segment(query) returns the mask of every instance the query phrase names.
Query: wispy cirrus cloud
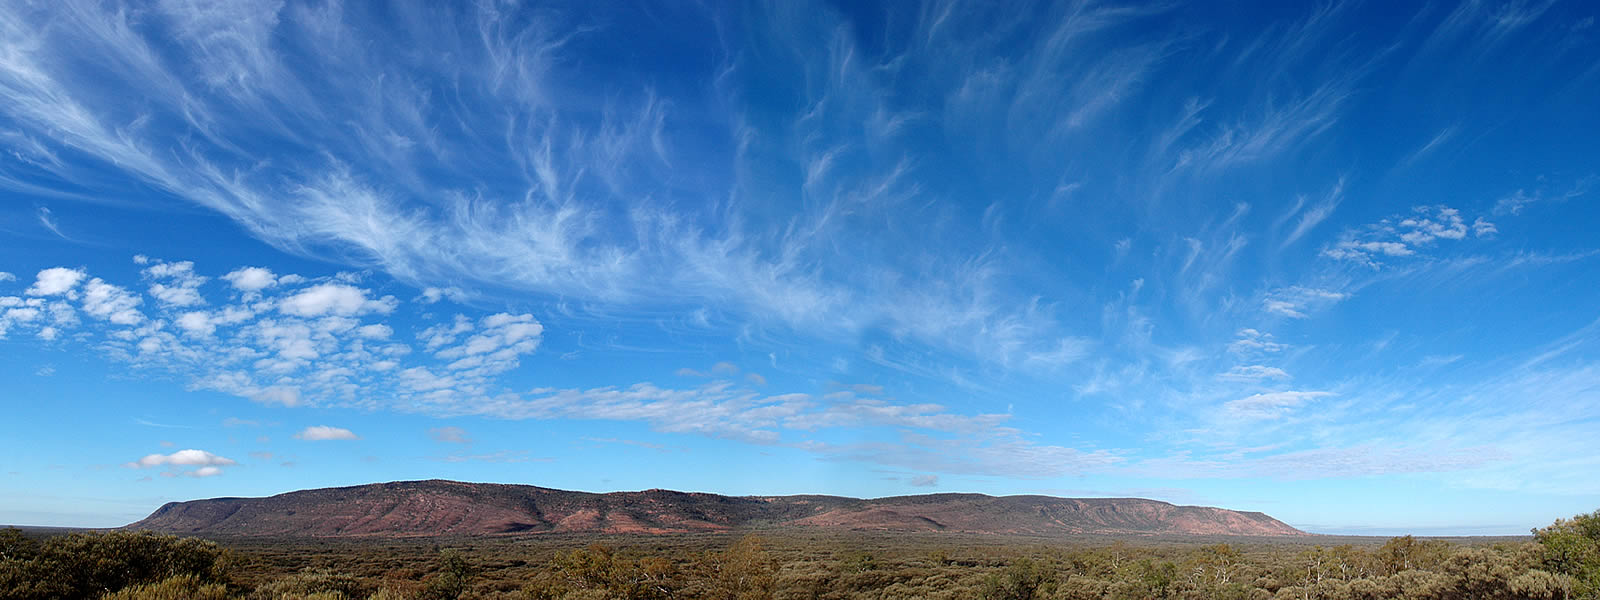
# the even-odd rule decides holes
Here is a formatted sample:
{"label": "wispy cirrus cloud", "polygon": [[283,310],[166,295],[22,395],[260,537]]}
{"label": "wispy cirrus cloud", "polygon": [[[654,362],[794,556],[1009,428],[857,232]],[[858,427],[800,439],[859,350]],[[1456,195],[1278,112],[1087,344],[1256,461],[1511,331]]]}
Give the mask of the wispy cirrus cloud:
{"label": "wispy cirrus cloud", "polygon": [[1304,405],[1333,394],[1329,392],[1315,391],[1281,391],[1255,394],[1248,397],[1227,402],[1222,406],[1223,410],[1230,418],[1246,420],[1261,420],[1281,418]]}
{"label": "wispy cirrus cloud", "polygon": [[[905,160],[881,172],[828,167],[861,147],[807,151],[813,198],[831,198],[789,228],[707,202],[718,196],[788,193],[747,177],[693,198],[672,183],[686,177],[704,179],[747,153],[710,162],[673,156],[691,145],[668,100],[648,82],[597,82],[613,100],[596,112],[574,108],[565,98],[603,93],[577,87],[566,53],[589,41],[589,26],[558,10],[530,21],[494,7],[407,7],[413,19],[459,24],[470,36],[406,40],[429,55],[458,57],[447,64],[406,61],[351,42],[357,29],[387,40],[404,33],[373,27],[375,17],[357,6],[264,2],[208,7],[167,3],[145,16],[174,35],[167,40],[138,25],[121,5],[11,6],[0,17],[8,44],[0,80],[8,119],[31,133],[28,140],[91,157],[106,168],[229,216],[254,234],[288,252],[332,255],[441,290],[468,282],[628,307],[708,305],[771,326],[823,335],[851,335],[876,322],[923,343],[1005,364],[1050,354],[1068,336],[1009,287],[990,258],[929,256],[930,264],[914,270],[888,263],[858,270],[837,243],[892,216],[885,208],[916,196]],[[836,38],[830,82],[801,123],[820,132],[865,114],[886,139],[911,117],[887,112],[882,102],[856,93],[874,65],[864,63],[848,38]],[[953,265],[973,274],[959,286],[907,287],[919,272]],[[119,64],[121,77],[80,78],[81,62]],[[737,140],[737,125],[721,124],[692,134]],[[145,112],[132,115],[112,98],[139,97]],[[447,103],[429,91],[447,81],[458,99]],[[246,272],[240,285],[269,287],[264,273]],[[364,86],[340,75],[354,70],[374,74]],[[1083,98],[1080,122],[1103,100]],[[326,287],[305,302],[338,301]],[[439,171],[463,174],[447,183],[430,175]],[[497,106],[495,111],[461,110],[460,106]]]}

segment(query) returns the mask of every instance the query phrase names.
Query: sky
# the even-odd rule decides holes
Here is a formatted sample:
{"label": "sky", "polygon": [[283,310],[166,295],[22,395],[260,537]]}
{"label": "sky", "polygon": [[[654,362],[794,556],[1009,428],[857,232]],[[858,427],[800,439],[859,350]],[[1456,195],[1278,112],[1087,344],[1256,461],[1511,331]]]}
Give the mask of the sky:
{"label": "sky", "polygon": [[436,2],[27,0],[0,3],[0,402],[0,523],[118,527],[169,501],[436,477],[600,492],[661,488],[741,495],[817,493],[872,497],[938,492],[1134,497],[1264,512],[1311,532],[1368,534],[1517,534],[1600,506],[1600,68],[1594,3],[1537,0],[1410,3],[790,2]]}

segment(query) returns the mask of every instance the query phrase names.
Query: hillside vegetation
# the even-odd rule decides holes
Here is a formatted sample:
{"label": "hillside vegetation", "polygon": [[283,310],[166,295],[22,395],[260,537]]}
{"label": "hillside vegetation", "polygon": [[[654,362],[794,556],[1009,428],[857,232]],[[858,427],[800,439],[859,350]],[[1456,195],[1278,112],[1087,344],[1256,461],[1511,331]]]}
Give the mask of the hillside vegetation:
{"label": "hillside vegetation", "polygon": [[991,536],[879,534],[875,537],[627,536],[581,545],[595,536],[413,540],[267,541],[256,538],[218,542],[144,532],[77,533],[36,539],[14,529],[0,531],[0,599],[105,598],[120,600],[405,600],[478,599],[575,600],[634,599],[794,600],[899,599],[1061,600],[1098,599],[1416,599],[1600,599],[1600,510],[1536,530],[1532,539],[1478,544],[1399,537],[1384,541],[1326,546],[1304,538],[1228,543],[1121,541],[1088,545]]}
{"label": "hillside vegetation", "polygon": [[126,528],[184,534],[248,536],[377,537],[575,533],[681,533],[783,528],[817,530],[956,532],[1021,535],[1141,535],[1148,534],[1290,536],[1304,533],[1264,514],[1129,498],[1060,498],[1044,496],[990,496],[978,494],[935,494],[866,499],[819,495],[746,497],[658,490],[599,494],[517,485],[427,480],[296,491],[263,498],[222,498],[170,503]]}

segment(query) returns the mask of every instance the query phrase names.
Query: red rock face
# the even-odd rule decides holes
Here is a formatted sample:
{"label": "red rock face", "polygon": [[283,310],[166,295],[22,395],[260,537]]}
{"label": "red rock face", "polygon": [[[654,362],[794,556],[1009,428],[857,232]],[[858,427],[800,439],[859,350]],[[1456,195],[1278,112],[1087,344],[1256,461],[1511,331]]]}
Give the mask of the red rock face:
{"label": "red rock face", "polygon": [[817,528],[841,530],[924,531],[1042,535],[1100,534],[1115,535],[1231,535],[1274,536],[1306,534],[1263,514],[1170,504],[1144,499],[1078,499],[1031,496],[996,497],[973,494],[938,494],[865,500],[828,496],[738,497],[656,490],[602,494],[562,491],[523,485],[480,484],[433,480],[299,491],[265,498],[224,498],[167,504],[129,528],[188,534],[266,536],[408,536],[564,533],[630,533],[651,534],[718,531],[740,528]]}

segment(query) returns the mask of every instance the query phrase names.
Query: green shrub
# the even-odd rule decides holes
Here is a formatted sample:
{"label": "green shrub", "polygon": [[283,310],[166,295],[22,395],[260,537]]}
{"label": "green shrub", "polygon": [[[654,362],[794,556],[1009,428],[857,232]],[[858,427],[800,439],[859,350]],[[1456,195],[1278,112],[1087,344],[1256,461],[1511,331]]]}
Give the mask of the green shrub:
{"label": "green shrub", "polygon": [[985,580],[979,597],[983,600],[1032,600],[1049,597],[1055,593],[1057,582],[1055,573],[1034,561],[1025,558],[1016,561],[1000,572],[990,574]]}
{"label": "green shrub", "polygon": [[325,569],[308,569],[291,575],[275,579],[257,587],[248,597],[252,600],[340,600],[364,598],[373,591],[371,586],[352,576]]}
{"label": "green shrub", "polygon": [[1572,591],[1575,598],[1600,598],[1600,510],[1592,513],[1576,515],[1571,520],[1559,519],[1548,527],[1532,530],[1536,540],[1543,548],[1542,558],[1544,566],[1551,572],[1568,576],[1573,580]]}
{"label": "green shrub", "polygon": [[224,600],[228,597],[226,585],[211,583],[203,583],[196,575],[186,574],[170,577],[157,583],[135,585],[104,596],[101,600]]}
{"label": "green shrub", "polygon": [[229,555],[220,547],[209,541],[143,532],[114,531],[102,533],[78,533],[50,538],[36,544],[19,541],[13,533],[0,536],[0,542],[8,549],[8,556],[0,560],[0,599],[11,600],[95,598],[130,586],[159,583],[176,576],[191,575],[201,584],[225,583]]}

